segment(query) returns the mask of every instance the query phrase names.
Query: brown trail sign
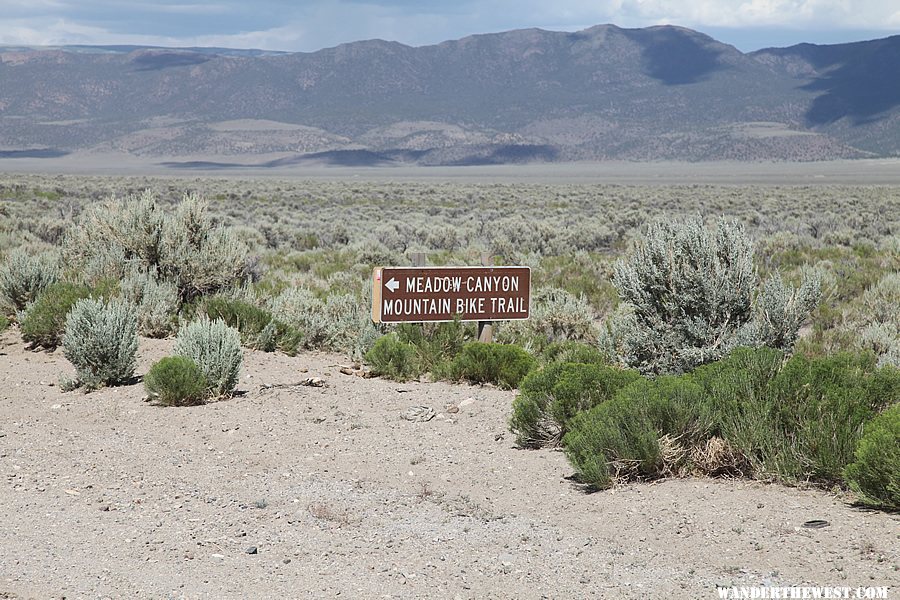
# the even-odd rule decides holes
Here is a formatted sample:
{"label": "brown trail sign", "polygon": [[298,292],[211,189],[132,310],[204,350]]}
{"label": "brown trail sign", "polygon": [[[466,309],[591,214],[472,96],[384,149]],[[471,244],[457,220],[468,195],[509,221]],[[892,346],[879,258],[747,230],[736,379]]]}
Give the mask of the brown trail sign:
{"label": "brown trail sign", "polygon": [[530,268],[519,266],[498,267],[379,267],[374,270],[372,318],[374,322],[392,323],[399,322],[430,322],[451,321],[457,317],[465,321],[521,320],[529,318],[530,302]]}

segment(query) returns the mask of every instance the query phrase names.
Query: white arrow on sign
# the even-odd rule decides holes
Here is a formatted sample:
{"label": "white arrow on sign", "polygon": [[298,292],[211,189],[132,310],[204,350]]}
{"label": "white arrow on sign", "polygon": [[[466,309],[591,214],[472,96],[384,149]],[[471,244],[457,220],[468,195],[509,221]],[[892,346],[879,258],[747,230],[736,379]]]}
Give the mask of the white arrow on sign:
{"label": "white arrow on sign", "polygon": [[394,278],[392,277],[384,286],[392,292],[395,292],[399,286],[400,285],[398,281]]}

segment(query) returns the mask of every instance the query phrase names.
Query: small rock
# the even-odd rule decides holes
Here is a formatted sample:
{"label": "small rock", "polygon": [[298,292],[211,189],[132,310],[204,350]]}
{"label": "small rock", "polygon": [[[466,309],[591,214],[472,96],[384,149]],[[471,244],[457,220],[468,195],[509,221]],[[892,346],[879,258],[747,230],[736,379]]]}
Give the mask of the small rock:
{"label": "small rock", "polygon": [[459,406],[451,405],[447,407],[447,412],[453,414],[458,413],[460,409],[459,410]]}
{"label": "small rock", "polygon": [[214,554],[211,554],[211,558],[219,559],[223,559],[225,558],[224,555],[216,553],[212,553]]}
{"label": "small rock", "polygon": [[354,375],[354,370],[349,367],[342,367],[339,369],[340,373],[347,375]]}
{"label": "small rock", "polygon": [[252,547],[248,547],[245,551],[245,553],[253,555],[258,554],[258,550],[256,546],[250,546]]}
{"label": "small rock", "polygon": [[459,402],[458,407],[461,408],[474,404],[476,400],[472,397],[469,397]]}
{"label": "small rock", "polygon": [[323,379],[316,377],[309,377],[300,382],[300,385],[312,387],[325,387],[326,383]]}
{"label": "small rock", "polygon": [[108,505],[101,505],[101,506],[97,508],[102,512],[106,512],[110,511],[110,506]]}
{"label": "small rock", "polygon": [[282,563],[286,565],[286,564],[290,564],[292,561],[292,559],[288,558],[284,558],[286,559],[283,559]]}
{"label": "small rock", "polygon": [[433,408],[425,406],[412,406],[402,413],[401,414],[402,419],[414,422],[427,422],[434,418],[436,414]]}

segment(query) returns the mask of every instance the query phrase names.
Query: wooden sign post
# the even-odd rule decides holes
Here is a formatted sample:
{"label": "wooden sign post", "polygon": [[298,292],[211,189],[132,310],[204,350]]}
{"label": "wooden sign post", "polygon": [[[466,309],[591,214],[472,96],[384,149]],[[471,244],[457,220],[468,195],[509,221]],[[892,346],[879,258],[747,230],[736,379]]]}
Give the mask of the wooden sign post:
{"label": "wooden sign post", "polygon": [[487,322],[501,320],[519,320],[528,318],[530,311],[530,268],[519,266],[500,266],[496,267],[376,267],[373,273],[373,293],[372,320],[378,323],[442,322],[455,320]]}

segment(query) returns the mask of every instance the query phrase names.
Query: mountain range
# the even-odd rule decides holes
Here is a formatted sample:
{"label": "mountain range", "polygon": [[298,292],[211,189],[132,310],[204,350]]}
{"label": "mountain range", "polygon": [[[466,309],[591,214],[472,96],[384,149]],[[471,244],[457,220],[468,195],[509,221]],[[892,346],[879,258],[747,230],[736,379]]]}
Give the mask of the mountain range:
{"label": "mountain range", "polygon": [[601,25],[573,33],[531,29],[479,35],[419,48],[378,40],[354,42],[310,53],[287,53],[215,48],[164,48],[129,46],[0,47],[0,158],[125,154],[181,168],[321,164],[364,165],[399,164],[456,165],[589,160],[815,160],[900,156],[900,36],[838,45],[804,44],[745,53],[699,32],[675,26],[630,29]]}

